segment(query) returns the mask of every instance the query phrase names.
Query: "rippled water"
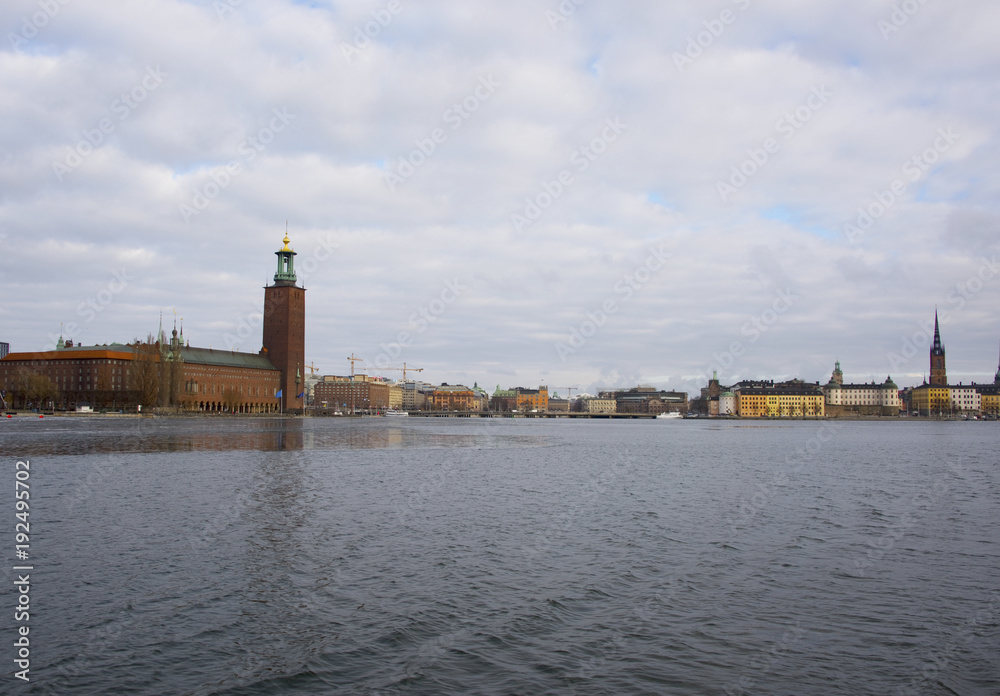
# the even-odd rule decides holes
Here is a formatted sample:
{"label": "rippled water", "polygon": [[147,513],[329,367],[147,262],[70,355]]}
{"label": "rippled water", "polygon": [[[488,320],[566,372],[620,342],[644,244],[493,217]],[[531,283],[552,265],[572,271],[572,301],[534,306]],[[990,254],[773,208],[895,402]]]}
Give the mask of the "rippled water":
{"label": "rippled water", "polygon": [[[801,422],[433,420],[21,419],[0,422],[0,446],[11,491],[15,458],[32,459],[32,685],[21,685],[7,672],[0,692],[71,694],[898,694],[1000,694],[1000,430],[995,423],[917,422]],[[0,651],[8,669],[13,656],[12,528],[8,528]]]}

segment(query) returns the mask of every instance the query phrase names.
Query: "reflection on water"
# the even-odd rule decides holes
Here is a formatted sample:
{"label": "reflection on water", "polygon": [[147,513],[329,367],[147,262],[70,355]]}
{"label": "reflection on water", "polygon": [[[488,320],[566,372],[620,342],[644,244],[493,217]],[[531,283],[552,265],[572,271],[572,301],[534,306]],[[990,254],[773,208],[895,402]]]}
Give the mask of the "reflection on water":
{"label": "reflection on water", "polygon": [[[85,696],[114,693],[153,694],[581,694],[996,694],[998,685],[1000,492],[994,424],[922,423],[796,423],[580,422],[443,419],[66,419],[0,424],[0,448],[31,459],[32,585],[40,619],[31,627],[32,693]],[[0,604],[16,605],[13,583],[0,584]]]}
{"label": "reflection on water", "polygon": [[[438,447],[487,447],[497,442],[493,432],[505,424],[491,423],[472,433],[437,433],[425,422],[388,422],[383,419],[333,419],[196,417],[108,419],[64,418],[6,420],[0,427],[0,441],[5,449],[18,456],[93,454],[252,450],[265,452],[303,450],[431,448]],[[525,444],[532,443],[532,438],[513,438]]]}

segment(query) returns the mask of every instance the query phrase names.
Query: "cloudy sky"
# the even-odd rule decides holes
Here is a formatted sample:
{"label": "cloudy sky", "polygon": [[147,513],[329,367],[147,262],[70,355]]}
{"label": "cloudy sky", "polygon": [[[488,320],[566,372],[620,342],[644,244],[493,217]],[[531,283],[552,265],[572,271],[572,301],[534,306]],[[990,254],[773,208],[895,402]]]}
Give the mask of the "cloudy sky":
{"label": "cloudy sky", "polygon": [[920,383],[927,369],[928,323],[939,308],[951,382],[993,380],[1000,342],[1000,138],[999,6],[993,1],[723,0],[708,2],[507,0],[503,2],[272,0],[6,0],[0,9],[4,39],[0,48],[0,338],[15,351],[51,348],[60,334],[83,343],[126,342],[178,317],[192,346],[259,351],[262,286],[271,281],[286,222],[307,296],[306,356],[323,374],[346,374],[352,351],[373,367],[409,363],[426,381],[586,390],[643,383],[695,392],[715,368],[723,380],[796,377],[824,383],[839,358],[849,382],[893,379],[902,386]]}

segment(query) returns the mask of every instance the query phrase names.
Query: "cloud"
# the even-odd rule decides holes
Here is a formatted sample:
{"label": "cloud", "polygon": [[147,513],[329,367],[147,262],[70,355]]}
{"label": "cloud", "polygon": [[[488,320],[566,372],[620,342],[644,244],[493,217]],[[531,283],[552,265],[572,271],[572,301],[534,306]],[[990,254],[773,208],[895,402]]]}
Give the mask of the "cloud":
{"label": "cloud", "polygon": [[[792,376],[823,382],[839,357],[849,379],[885,378],[889,353],[939,306],[952,309],[946,328],[950,371],[983,380],[995,372],[1000,280],[991,278],[967,298],[961,291],[997,250],[997,47],[988,31],[1000,10],[985,2],[923,5],[885,37],[879,22],[892,20],[892,7],[862,2],[771,2],[582,4],[552,26],[558,2],[458,3],[356,3],[230,2],[66,3],[28,38],[39,4],[21,0],[0,9],[7,42],[0,51],[0,116],[5,124],[0,164],[0,337],[18,351],[47,347],[60,322],[80,322],[79,303],[103,290],[123,266],[135,277],[75,338],[98,342],[129,339],[155,330],[161,309],[179,311],[193,344],[219,346],[260,304],[287,221],[300,265],[334,239],[337,248],[307,275],[307,358],[325,373],[345,373],[351,351],[372,361],[405,331],[414,335],[397,360],[422,367],[428,381],[574,385],[587,390],[642,381],[693,392],[736,341],[746,350],[720,371],[723,378]],[[609,298],[621,304],[580,348],[562,360],[558,348]],[[906,184],[858,239],[844,233],[897,179]],[[671,260],[626,297],[617,288],[660,246]],[[420,330],[414,319],[455,279],[468,287]],[[943,128],[959,135],[948,148],[925,157]],[[798,298],[780,315],[773,309],[778,293],[792,290]],[[403,161],[413,169],[395,188],[385,182]],[[918,382],[924,367],[915,361],[897,383]],[[603,137],[609,120],[627,126],[613,141]],[[539,209],[528,227],[511,223],[533,205]],[[261,337],[251,333],[240,350],[257,351]],[[679,70],[677,56],[697,55]],[[917,177],[904,169],[917,156]]]}

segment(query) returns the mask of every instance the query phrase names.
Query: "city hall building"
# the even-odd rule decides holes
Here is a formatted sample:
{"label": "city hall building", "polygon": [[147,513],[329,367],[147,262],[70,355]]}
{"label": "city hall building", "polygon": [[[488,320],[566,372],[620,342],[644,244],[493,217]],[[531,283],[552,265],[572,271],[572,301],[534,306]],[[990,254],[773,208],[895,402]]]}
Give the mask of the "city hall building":
{"label": "city hall building", "polygon": [[84,405],[99,409],[119,410],[143,403],[192,411],[244,413],[302,412],[304,400],[304,289],[296,285],[293,252],[286,234],[283,248],[276,252],[278,262],[273,284],[264,288],[264,302],[262,348],[257,354],[186,346],[182,331],[175,326],[169,340],[161,327],[155,341],[149,343],[79,346],[60,338],[55,351],[13,352],[0,359],[0,388],[5,408],[74,408]]}

